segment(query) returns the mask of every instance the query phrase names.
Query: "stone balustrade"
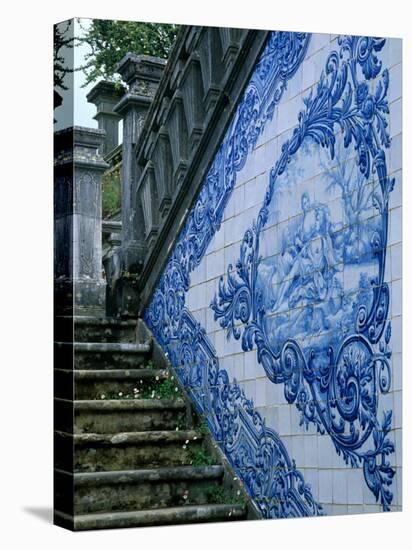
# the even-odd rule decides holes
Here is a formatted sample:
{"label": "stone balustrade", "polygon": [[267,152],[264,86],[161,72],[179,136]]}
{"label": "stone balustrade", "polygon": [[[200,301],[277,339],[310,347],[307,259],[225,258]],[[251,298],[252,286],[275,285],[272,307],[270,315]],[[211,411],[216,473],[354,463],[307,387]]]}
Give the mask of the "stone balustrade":
{"label": "stone balustrade", "polygon": [[[122,244],[115,260],[128,279],[124,281],[123,275],[109,282],[111,288],[122,286],[123,290],[115,289],[116,300],[111,301],[111,314],[135,315],[144,307],[167,257],[167,253],[181,228],[187,211],[195,197],[254,64],[263,46],[267,35],[266,31],[189,26],[181,29],[168,62],[147,56],[128,55],[120,62],[118,70],[129,89],[113,110],[123,117],[122,182]],[[129,283],[132,274],[133,286]]]}

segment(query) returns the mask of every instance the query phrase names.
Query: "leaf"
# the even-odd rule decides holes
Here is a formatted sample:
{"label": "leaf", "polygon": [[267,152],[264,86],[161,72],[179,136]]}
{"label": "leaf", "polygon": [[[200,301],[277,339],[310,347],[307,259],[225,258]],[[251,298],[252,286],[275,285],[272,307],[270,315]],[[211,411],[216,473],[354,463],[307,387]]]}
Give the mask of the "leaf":
{"label": "leaf", "polygon": [[383,208],[382,207],[382,203],[380,197],[376,194],[378,193],[373,193],[372,198],[372,202],[374,207],[380,212],[382,212]]}
{"label": "leaf", "polygon": [[383,416],[382,429],[386,434],[390,429],[391,427],[392,415],[392,410],[391,410],[383,412]]}
{"label": "leaf", "polygon": [[385,333],[385,340],[386,344],[390,344],[389,343],[391,336],[391,322],[389,321],[387,325],[387,327]]}

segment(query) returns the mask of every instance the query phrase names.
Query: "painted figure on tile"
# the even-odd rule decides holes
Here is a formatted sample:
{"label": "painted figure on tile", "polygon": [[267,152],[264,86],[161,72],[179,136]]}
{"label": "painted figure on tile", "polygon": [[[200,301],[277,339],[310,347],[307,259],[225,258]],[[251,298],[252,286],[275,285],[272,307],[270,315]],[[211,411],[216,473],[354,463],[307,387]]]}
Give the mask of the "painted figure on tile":
{"label": "painted figure on tile", "polygon": [[[264,201],[257,217],[245,232],[235,270],[228,269],[226,280],[222,277],[215,297],[211,303],[215,319],[227,332],[227,336],[240,339],[244,352],[256,348],[258,359],[271,383],[284,385],[285,402],[295,403],[303,426],[315,425],[318,432],[329,434],[338,453],[354,468],[362,465],[366,483],[385,511],[389,510],[393,495],[389,488],[395,473],[387,458],[395,449],[390,435],[392,410],[378,410],[377,387],[383,395],[390,390],[391,322],[389,316],[389,287],[385,281],[385,260],[388,231],[388,202],[396,180],[388,176],[385,150],[391,146],[387,129],[389,73],[377,56],[385,44],[384,39],[366,37],[344,36],[338,39],[339,51],[331,50],[316,87],[303,99],[304,107],[298,116],[298,125],[280,148],[281,153],[270,173]],[[320,201],[310,203],[309,192]]]}
{"label": "painted figure on tile", "polygon": [[288,244],[280,256],[278,269],[282,274],[283,281],[280,286],[274,309],[281,310],[283,301],[287,301],[287,306],[291,308],[325,300],[338,262],[338,256],[332,245],[330,213],[326,205],[318,203],[311,203],[308,192],[303,192],[301,199],[303,218],[297,229],[293,242]]}

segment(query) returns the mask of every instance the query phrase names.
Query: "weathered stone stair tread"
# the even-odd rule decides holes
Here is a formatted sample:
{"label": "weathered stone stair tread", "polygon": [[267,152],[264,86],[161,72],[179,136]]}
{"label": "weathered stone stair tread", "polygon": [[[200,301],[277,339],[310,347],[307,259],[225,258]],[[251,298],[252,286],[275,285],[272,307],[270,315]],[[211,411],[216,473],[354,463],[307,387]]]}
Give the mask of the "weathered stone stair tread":
{"label": "weathered stone stair tread", "polygon": [[61,519],[69,522],[74,520],[74,530],[80,530],[114,528],[148,526],[172,524],[178,524],[196,522],[196,523],[205,522],[239,520],[245,518],[245,506],[238,504],[210,504],[206,505],[185,506],[127,512],[101,513],[79,515],[72,517],[57,511],[55,512]]}
{"label": "weathered stone stair tread", "polygon": [[[162,361],[155,369],[147,360],[153,359],[153,340],[145,330],[138,331],[139,321],[111,318],[79,317],[74,319],[74,328],[62,323],[56,344],[58,395],[55,400],[55,407],[59,414],[59,421],[55,428],[55,436],[61,452],[55,463],[55,482],[59,484],[55,514],[57,524],[76,530],[82,530],[246,519],[246,506],[239,504],[213,504],[212,489],[223,487],[226,471],[217,459],[212,465],[193,466],[194,458],[203,447],[204,436],[192,428],[193,420],[186,401],[177,394],[147,399],[137,395],[150,396],[156,381],[168,380],[169,374]],[[74,395],[64,389],[73,387],[75,381]],[[76,341],[66,341],[65,327],[68,335]]]}
{"label": "weathered stone stair tread", "polygon": [[109,400],[80,400],[74,402],[74,407],[76,411],[117,411],[140,410],[167,409],[180,409],[184,410],[186,407],[185,402],[181,399],[115,399]]}
{"label": "weathered stone stair tread", "polygon": [[167,467],[149,469],[98,472],[74,473],[74,481],[76,486],[81,486],[105,484],[105,485],[112,484],[148,482],[191,480],[205,480],[220,479],[223,475],[223,467],[219,465],[213,465],[211,466],[189,466]]}
{"label": "weathered stone stair tread", "polygon": [[[151,343],[115,343],[95,342],[91,343],[83,342],[74,342],[74,348],[75,352],[89,353],[119,353],[130,354],[149,353],[151,350]],[[68,346],[73,344],[62,342],[57,342],[56,345],[63,347]]]}
{"label": "weathered stone stair tread", "polygon": [[122,380],[147,379],[159,377],[159,379],[163,379],[167,377],[166,371],[161,369],[141,368],[143,369],[107,369],[93,370],[91,369],[87,370],[77,369],[75,372],[75,380],[78,381],[91,380],[95,381],[100,380]]}
{"label": "weathered stone stair tread", "polygon": [[131,319],[121,319],[114,317],[104,317],[82,316],[74,316],[74,325],[86,325],[106,327],[137,327],[137,320]]}
{"label": "weathered stone stair tread", "polygon": [[184,442],[187,440],[192,441],[196,438],[198,441],[203,437],[193,430],[181,430],[177,431],[156,431],[134,432],[122,432],[114,434],[85,433],[81,434],[68,434],[62,433],[63,436],[69,437],[73,437],[74,441],[77,446],[86,446],[95,444],[112,446],[129,444],[134,445],[140,444],[145,445],[153,443],[175,443]]}

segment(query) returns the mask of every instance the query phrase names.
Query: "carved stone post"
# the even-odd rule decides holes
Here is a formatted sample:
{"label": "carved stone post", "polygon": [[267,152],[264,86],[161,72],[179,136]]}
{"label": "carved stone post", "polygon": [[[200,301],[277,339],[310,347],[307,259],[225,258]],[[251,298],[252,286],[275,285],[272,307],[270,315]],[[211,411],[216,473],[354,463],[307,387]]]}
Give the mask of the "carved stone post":
{"label": "carved stone post", "polygon": [[141,206],[136,199],[136,190],[138,170],[135,154],[135,147],[141,134],[147,112],[154,97],[165,66],[165,60],[150,56],[137,55],[129,53],[118,64],[117,70],[128,87],[128,91],[114,108],[114,112],[120,115],[123,120],[122,171],[122,245],[118,252],[120,259],[113,258],[122,269],[119,278],[110,282],[111,289],[108,294],[109,313],[117,315],[135,315],[137,311],[138,299],[134,282],[142,266],[146,251],[144,220]]}
{"label": "carved stone post", "polygon": [[109,166],[98,153],[98,149],[103,143],[105,134],[103,130],[75,127],[55,132],[55,174],[54,179],[55,229],[55,302],[57,315],[80,315],[103,314],[105,302],[105,283],[102,277],[101,189],[101,175]]}
{"label": "carved stone post", "polygon": [[129,53],[119,63],[117,70],[130,89],[115,107],[115,112],[119,113],[123,118],[122,193],[122,227],[123,231],[122,240],[123,260],[126,271],[136,273],[138,272],[145,253],[145,246],[144,223],[138,213],[135,199],[137,179],[136,174],[137,168],[134,149],[142,130],[146,115],[157,89],[165,64],[165,60],[149,56],[131,54]]}
{"label": "carved stone post", "polygon": [[96,106],[97,112],[94,118],[97,120],[99,129],[105,130],[106,136],[102,146],[99,149],[100,154],[105,155],[113,150],[120,143],[118,138],[120,115],[114,112],[114,108],[126,91],[123,86],[120,87],[111,82],[105,81],[100,81],[91,89],[87,96],[87,101]]}

